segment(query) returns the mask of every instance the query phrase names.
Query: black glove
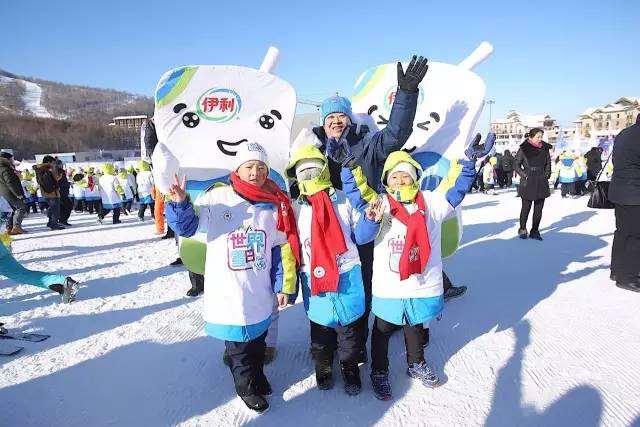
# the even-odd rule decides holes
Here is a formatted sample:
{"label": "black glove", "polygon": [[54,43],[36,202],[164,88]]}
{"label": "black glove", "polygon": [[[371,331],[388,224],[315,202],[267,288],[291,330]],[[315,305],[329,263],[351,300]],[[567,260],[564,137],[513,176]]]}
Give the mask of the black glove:
{"label": "black glove", "polygon": [[414,93],[418,91],[418,86],[425,76],[428,69],[428,59],[421,56],[418,59],[414,54],[407,68],[406,72],[404,72],[401,62],[397,62],[398,85],[401,89],[407,92]]}

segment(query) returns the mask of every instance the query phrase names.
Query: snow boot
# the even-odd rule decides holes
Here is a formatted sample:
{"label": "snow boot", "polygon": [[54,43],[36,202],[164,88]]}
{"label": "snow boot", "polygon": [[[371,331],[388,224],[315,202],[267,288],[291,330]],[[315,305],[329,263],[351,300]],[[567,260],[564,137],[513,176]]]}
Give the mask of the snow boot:
{"label": "snow boot", "polygon": [[518,232],[518,237],[521,239],[526,239],[528,238],[528,234],[526,229],[519,229]]}
{"label": "snow boot", "polygon": [[459,297],[465,294],[468,287],[464,286],[451,286],[444,291],[444,301],[446,302],[450,300],[451,299]]}
{"label": "snow boot", "polygon": [[540,234],[538,230],[531,230],[529,234],[529,238],[537,240],[542,241],[543,239]]}
{"label": "snow boot", "polygon": [[64,289],[62,295],[62,302],[67,304],[75,301],[75,297],[77,292],[79,288],[79,283],[70,277],[66,277],[64,285]]}
{"label": "snow boot", "polygon": [[376,398],[380,400],[387,401],[392,399],[392,392],[391,387],[389,381],[389,375],[387,370],[372,370],[370,376],[372,383],[372,387]]}
{"label": "snow boot", "polygon": [[332,368],[332,363],[327,360],[315,360],[315,369],[316,381],[317,385],[320,390],[328,390],[332,388],[334,384]]}
{"label": "snow boot", "polygon": [[623,289],[636,292],[640,292],[640,278],[634,278],[636,279],[631,278],[629,279],[621,278],[616,281],[616,286],[622,289]]}
{"label": "snow boot", "polygon": [[407,369],[407,375],[412,378],[420,380],[424,386],[431,388],[436,388],[439,384],[439,379],[435,372],[427,365],[425,361],[418,363],[414,363],[410,365]]}
{"label": "snow boot", "polygon": [[240,396],[241,399],[246,406],[251,410],[259,414],[264,413],[269,407],[268,403],[264,397],[257,394],[250,394],[246,396]]}
{"label": "snow boot", "polygon": [[357,364],[345,364],[341,363],[341,369],[344,389],[347,394],[351,396],[359,395],[362,387],[360,376],[359,368]]}
{"label": "snow boot", "polygon": [[253,387],[256,393],[264,397],[267,397],[272,395],[272,387],[264,375],[261,380],[256,381],[253,385]]}
{"label": "snow boot", "polygon": [[183,262],[181,258],[179,257],[168,265],[172,266],[176,266],[183,265]]}

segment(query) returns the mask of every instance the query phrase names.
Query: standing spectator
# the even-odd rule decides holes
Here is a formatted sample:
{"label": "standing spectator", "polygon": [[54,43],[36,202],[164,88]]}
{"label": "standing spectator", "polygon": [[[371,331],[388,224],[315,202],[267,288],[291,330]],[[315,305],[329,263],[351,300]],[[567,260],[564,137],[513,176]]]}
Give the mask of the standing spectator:
{"label": "standing spectator", "polygon": [[615,204],[616,228],[613,242],[611,262],[611,275],[618,287],[640,293],[640,114],[635,124],[621,131],[615,139],[612,157],[614,168],[608,194],[609,200]]}
{"label": "standing spectator", "polygon": [[68,222],[70,216],[73,209],[73,202],[70,197],[70,184],[67,178],[62,162],[59,159],[57,162],[57,168],[58,174],[60,178],[58,182],[60,195],[60,212],[59,223],[65,226],[72,226]]}
{"label": "standing spectator", "polygon": [[34,166],[37,181],[43,196],[46,200],[48,205],[48,216],[49,220],[46,226],[53,230],[59,230],[65,228],[59,224],[60,212],[60,200],[59,183],[60,177],[58,173],[56,159],[50,155],[43,157],[43,163]]}
{"label": "standing spectator", "polygon": [[152,197],[152,192],[154,185],[150,164],[142,159],[139,164],[139,172],[136,177],[137,183],[137,190],[139,197],[140,204],[138,214],[139,221],[143,221],[146,208],[149,206],[151,211],[152,219],[154,216],[154,201]]}
{"label": "standing spectator", "polygon": [[[542,140],[543,130],[538,128],[534,128],[525,135],[526,139],[520,146],[514,161],[514,170],[520,177],[520,184],[518,188],[518,196],[521,197],[522,203],[518,236],[522,239],[532,238],[538,240],[543,240],[539,232],[539,225],[541,220],[545,199],[550,196],[550,192],[548,180],[551,175],[551,165],[550,150],[552,146]],[[532,204],[534,205],[531,231],[527,233],[526,225]]]}
{"label": "standing spectator", "polygon": [[13,235],[26,233],[22,226],[22,222],[27,210],[24,200],[24,196],[21,181],[15,169],[13,162],[13,154],[3,151],[0,155],[0,196],[5,198],[14,210],[13,216],[9,223],[8,234]]}
{"label": "standing spectator", "polygon": [[511,188],[512,184],[512,180],[514,167],[514,160],[515,160],[513,156],[509,150],[505,150],[504,154],[501,161],[503,173],[504,173],[505,181],[504,183],[507,188]]}
{"label": "standing spectator", "polygon": [[504,175],[504,171],[502,165],[503,154],[497,153],[495,155],[496,162],[494,166],[496,181],[497,186],[502,189],[505,185],[506,180]]}
{"label": "standing spectator", "polygon": [[587,169],[587,179],[593,182],[602,168],[602,157],[603,149],[600,147],[593,147],[585,154]]}

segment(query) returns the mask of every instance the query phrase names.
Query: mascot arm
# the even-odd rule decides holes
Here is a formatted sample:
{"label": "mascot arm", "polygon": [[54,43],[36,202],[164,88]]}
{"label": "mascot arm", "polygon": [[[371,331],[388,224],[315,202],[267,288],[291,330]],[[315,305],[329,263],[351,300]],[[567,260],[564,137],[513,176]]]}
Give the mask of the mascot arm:
{"label": "mascot arm", "polygon": [[400,150],[404,145],[411,135],[417,106],[418,92],[414,93],[408,93],[398,88],[392,108],[387,126],[382,130],[374,134],[366,147],[365,160],[367,157],[372,164],[382,166],[386,159],[392,152]]}
{"label": "mascot arm", "polygon": [[285,243],[283,244],[274,246],[272,249],[272,255],[271,278],[274,293],[281,293],[291,295],[297,295],[297,280],[296,263],[295,258],[289,243]]}
{"label": "mascot arm", "polygon": [[454,160],[448,174],[437,187],[436,191],[444,195],[448,203],[455,209],[460,204],[471,187],[476,177],[475,162],[472,160]]}
{"label": "mascot arm", "polygon": [[174,230],[179,236],[186,237],[191,237],[198,231],[199,223],[203,220],[202,216],[207,212],[206,206],[203,206],[200,210],[200,217],[195,213],[193,205],[190,201],[186,200],[180,203],[168,202],[166,205],[165,215],[170,228]]}

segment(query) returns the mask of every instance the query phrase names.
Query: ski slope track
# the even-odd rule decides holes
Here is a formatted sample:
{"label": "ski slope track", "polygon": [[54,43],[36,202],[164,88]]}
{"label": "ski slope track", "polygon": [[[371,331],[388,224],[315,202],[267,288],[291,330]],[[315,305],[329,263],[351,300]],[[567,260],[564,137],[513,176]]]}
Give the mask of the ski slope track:
{"label": "ski slope track", "polygon": [[248,412],[235,396],[231,375],[222,362],[223,343],[203,335],[202,300],[184,296],[190,285],[185,269],[167,266],[178,255],[174,241],[158,239],[150,222],[139,223],[134,216],[124,217],[121,225],[98,225],[92,215],[73,214],[70,229],[50,233],[41,214],[28,217],[23,225],[30,233],[16,238],[13,247],[15,256],[30,268],[61,272],[82,282],[76,303],[63,306],[57,294],[0,278],[0,318],[10,329],[48,334],[52,337],[40,343],[20,342],[25,349],[17,355],[0,358],[0,426],[298,426],[640,426],[640,295],[619,289],[609,279],[610,254],[615,222],[613,210],[588,210],[585,199],[561,199],[558,191],[545,204],[541,229],[544,242],[516,239],[520,201],[511,189],[497,195],[471,194],[464,201],[465,236],[458,252],[443,263],[454,284],[470,287],[465,296],[448,302],[442,320],[431,323],[431,340],[425,356],[442,378],[442,386],[428,390],[407,376],[403,334],[394,334],[389,346],[390,373],[394,399],[387,403],[374,399],[366,367],[362,367],[363,392],[352,398],[344,393],[336,362],[336,386],[331,391],[317,391],[309,349],[308,323],[301,302],[281,311],[278,354],[265,371],[274,389],[269,412],[260,416]]}
{"label": "ski slope track", "polygon": [[21,84],[24,88],[24,93],[22,96],[25,110],[29,113],[37,117],[48,118],[54,117],[41,105],[42,88],[38,84],[28,81],[20,79],[16,79],[4,76],[0,76],[0,84],[11,81],[15,81]]}

